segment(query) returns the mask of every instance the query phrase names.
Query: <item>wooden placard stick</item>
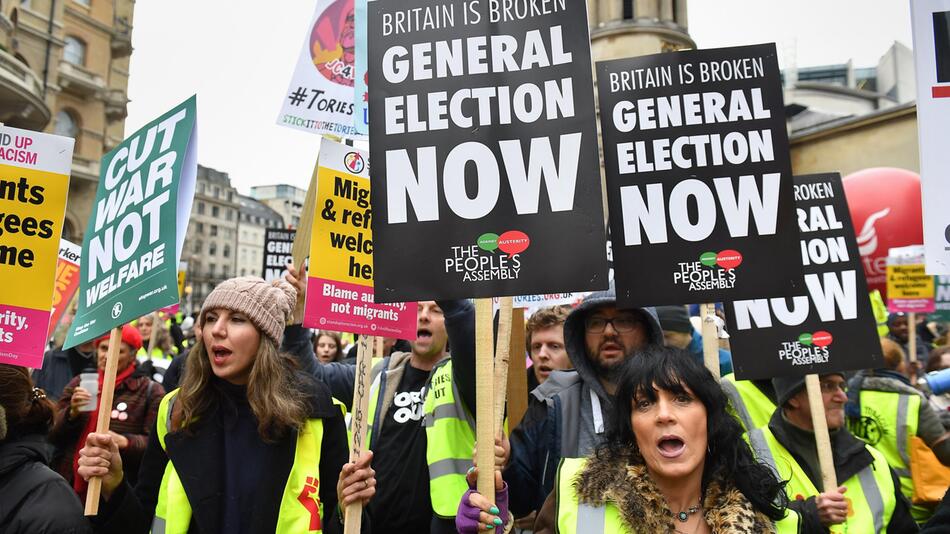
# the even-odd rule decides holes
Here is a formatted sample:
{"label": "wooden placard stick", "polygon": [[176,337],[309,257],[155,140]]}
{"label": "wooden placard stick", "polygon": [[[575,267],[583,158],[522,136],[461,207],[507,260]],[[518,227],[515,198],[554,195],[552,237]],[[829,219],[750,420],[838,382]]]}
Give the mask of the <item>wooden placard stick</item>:
{"label": "wooden placard stick", "polygon": [[[115,327],[111,331],[102,387],[99,398],[99,403],[96,433],[102,434],[109,431],[117,370],[118,358],[121,340],[121,327]],[[97,515],[102,483],[101,477],[94,477],[89,479],[85,504],[85,515],[90,516]]]}
{"label": "wooden placard stick", "polygon": [[[300,276],[305,276],[304,269],[304,263],[309,253],[313,219],[316,201],[317,181],[319,165],[319,159],[315,164],[305,198],[298,227],[296,231],[291,251],[294,266],[298,266]],[[294,312],[291,324],[302,323],[304,314],[305,303],[304,299],[298,299]]]}
{"label": "wooden placard stick", "polygon": [[837,491],[838,485],[834,464],[822,395],[820,387],[819,376],[815,374],[810,374],[805,376],[805,382],[811,413],[823,486],[825,492]]}
{"label": "wooden placard stick", "polygon": [[525,358],[525,324],[523,308],[515,308],[512,313],[511,336],[508,380],[507,387],[507,400],[509,429],[512,430],[519,425],[527,409],[528,397]]}
{"label": "wooden placard stick", "polygon": [[510,347],[512,326],[513,300],[510,296],[500,298],[498,330],[494,360],[494,415],[493,424],[495,437],[501,437],[503,430],[503,425],[509,368]]}
{"label": "wooden placard stick", "polygon": [[155,345],[158,331],[159,319],[159,314],[157,310],[151,314],[152,320],[152,324],[147,348],[146,357],[147,359],[151,360],[152,355],[152,351]]}
{"label": "wooden placard stick", "polygon": [[483,468],[478,470],[477,483],[477,491],[490,501],[494,503],[494,470],[490,467],[486,469],[485,466],[494,466],[494,381],[492,299],[481,298],[475,300],[476,358],[476,456],[477,464]]}
{"label": "wooden placard stick", "polygon": [[375,337],[376,341],[375,348],[375,358],[384,358],[385,356],[384,337],[380,336]]}
{"label": "wooden placard stick", "polygon": [[714,303],[705,303],[700,305],[702,321],[702,330],[704,362],[707,368],[718,381],[721,377],[720,373],[719,356],[718,331],[716,320]]}
{"label": "wooden placard stick", "polygon": [[917,362],[916,345],[916,313],[914,312],[907,313],[908,333],[908,350],[910,362]]}
{"label": "wooden placard stick", "polygon": [[[365,441],[367,433],[368,415],[368,406],[371,384],[372,354],[371,344],[375,342],[375,337],[360,335],[358,342],[356,368],[351,423],[352,442],[349,458],[351,462],[357,461],[362,451],[367,449]],[[362,504],[357,502],[347,506],[345,510],[344,523],[345,534],[357,534],[361,531]]]}

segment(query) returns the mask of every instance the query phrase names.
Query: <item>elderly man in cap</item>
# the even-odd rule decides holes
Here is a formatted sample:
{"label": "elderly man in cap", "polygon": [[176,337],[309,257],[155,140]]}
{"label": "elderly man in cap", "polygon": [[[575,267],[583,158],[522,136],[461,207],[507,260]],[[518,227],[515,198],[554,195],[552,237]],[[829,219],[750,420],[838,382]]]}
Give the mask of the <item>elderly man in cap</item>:
{"label": "elderly man in cap", "polygon": [[820,375],[819,380],[825,419],[830,433],[832,457],[839,487],[831,489],[823,488],[811,411],[803,377],[783,377],[772,379],[779,406],[767,425],[748,432],[749,440],[759,459],[774,468],[782,479],[788,480],[786,491],[792,509],[800,515],[804,532],[827,532],[836,525],[834,532],[889,533],[917,532],[917,526],[910,513],[909,505],[901,491],[899,480],[882,453],[851,435],[845,425],[844,405],[847,401],[847,383],[842,372]]}
{"label": "elderly man in cap", "polygon": [[504,473],[504,480],[509,484],[510,508],[517,518],[539,509],[553,488],[558,465],[561,457],[583,457],[602,441],[605,427],[611,422],[605,420],[617,386],[616,381],[622,363],[648,346],[663,344],[662,331],[653,308],[622,308],[617,306],[615,290],[611,288],[607,291],[592,293],[569,315],[564,324],[564,341],[574,370],[552,371],[546,381],[533,391],[529,398],[529,408],[518,428],[511,434],[511,456]]}

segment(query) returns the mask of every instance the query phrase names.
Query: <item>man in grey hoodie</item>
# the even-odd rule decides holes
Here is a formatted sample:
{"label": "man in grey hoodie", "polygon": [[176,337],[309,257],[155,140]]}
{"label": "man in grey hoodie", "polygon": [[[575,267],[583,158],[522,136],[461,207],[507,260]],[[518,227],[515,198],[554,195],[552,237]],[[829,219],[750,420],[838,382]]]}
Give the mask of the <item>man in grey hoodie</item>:
{"label": "man in grey hoodie", "polygon": [[584,457],[602,441],[616,386],[616,379],[622,363],[650,345],[663,345],[662,329],[653,308],[617,308],[615,291],[612,287],[607,291],[592,293],[568,316],[564,326],[565,345],[574,369],[552,372],[547,381],[534,390],[529,397],[529,408],[522,422],[511,434],[511,455],[503,475],[509,486],[509,507],[517,518],[539,509],[554,486],[557,467],[562,457]]}

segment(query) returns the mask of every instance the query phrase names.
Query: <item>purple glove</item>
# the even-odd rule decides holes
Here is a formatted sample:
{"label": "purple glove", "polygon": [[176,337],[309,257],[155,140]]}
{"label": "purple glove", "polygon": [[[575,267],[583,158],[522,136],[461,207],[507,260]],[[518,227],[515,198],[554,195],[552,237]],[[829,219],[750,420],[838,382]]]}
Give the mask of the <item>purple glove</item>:
{"label": "purple glove", "polygon": [[[479,515],[483,510],[470,504],[469,496],[478,492],[472,487],[463,495],[458,508],[456,518],[456,525],[457,531],[461,534],[474,534],[478,533],[483,534],[487,531],[486,525],[479,520]],[[498,509],[498,513],[492,514],[500,518],[502,524],[496,525],[495,534],[503,534],[509,519],[508,502],[508,484],[504,483],[503,488],[495,493],[495,507]]]}

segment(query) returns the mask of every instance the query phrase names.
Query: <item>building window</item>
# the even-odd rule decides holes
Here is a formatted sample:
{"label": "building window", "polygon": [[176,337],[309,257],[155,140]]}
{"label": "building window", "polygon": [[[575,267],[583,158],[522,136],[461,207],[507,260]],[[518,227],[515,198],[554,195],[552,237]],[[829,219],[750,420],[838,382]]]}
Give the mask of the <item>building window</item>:
{"label": "building window", "polygon": [[197,205],[197,212],[200,216],[205,214],[205,204],[202,202],[198,202]]}
{"label": "building window", "polygon": [[218,226],[216,225],[210,225],[210,235],[213,236],[217,236],[218,234]]}
{"label": "building window", "polygon": [[217,246],[215,242],[211,242],[209,245],[209,255],[211,256],[215,256],[217,251]]}
{"label": "building window", "polygon": [[227,221],[232,221],[233,219],[233,212],[230,208],[226,208],[225,211],[225,217]]}
{"label": "building window", "polygon": [[222,277],[225,278],[230,278],[230,270],[228,265],[224,265],[223,267],[222,265]]}
{"label": "building window", "polygon": [[218,198],[220,194],[220,189],[218,186],[214,186],[213,189],[213,196],[216,198]]}
{"label": "building window", "polygon": [[246,269],[242,268],[241,271],[241,276],[246,276],[247,274]]}
{"label": "building window", "polygon": [[233,201],[233,191],[228,191],[227,196],[227,200],[230,201],[228,202]]}
{"label": "building window", "polygon": [[632,20],[634,17],[634,0],[623,0],[623,20]]}
{"label": "building window", "polygon": [[74,113],[66,110],[60,110],[55,117],[53,134],[74,138],[78,137],[79,133],[79,125]]}
{"label": "building window", "polygon": [[215,276],[215,264],[209,264],[209,268],[208,275],[211,279],[212,278]]}
{"label": "building window", "polygon": [[204,225],[202,222],[198,222],[197,221],[196,226],[197,233],[202,234],[204,233]]}
{"label": "building window", "polygon": [[228,245],[224,245],[222,253],[223,257],[228,258],[230,257],[230,246]]}
{"label": "building window", "polygon": [[197,185],[197,187],[198,193],[203,194],[204,194],[205,190],[205,185],[203,182],[199,182]]}
{"label": "building window", "polygon": [[195,254],[199,254],[202,252],[203,244],[201,240],[196,240],[195,243],[194,248],[194,252]]}
{"label": "building window", "polygon": [[211,215],[216,218],[220,216],[220,210],[219,206],[212,206],[212,210]]}
{"label": "building window", "polygon": [[65,44],[63,57],[65,61],[71,64],[79,66],[84,66],[86,53],[86,44],[78,38],[71,36],[66,36],[65,40]]}
{"label": "building window", "polygon": [[74,0],[76,3],[89,7],[91,3],[91,0]]}

